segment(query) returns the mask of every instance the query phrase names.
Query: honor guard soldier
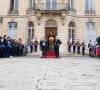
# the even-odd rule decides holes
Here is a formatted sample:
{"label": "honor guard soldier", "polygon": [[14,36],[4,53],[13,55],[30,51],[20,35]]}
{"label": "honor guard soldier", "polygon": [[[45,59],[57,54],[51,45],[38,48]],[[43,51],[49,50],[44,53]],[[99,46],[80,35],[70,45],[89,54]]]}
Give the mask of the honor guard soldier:
{"label": "honor guard soldier", "polygon": [[33,42],[31,40],[30,45],[30,51],[32,54],[33,50]]}
{"label": "honor guard soldier", "polygon": [[86,40],[83,40],[82,45],[82,54],[84,57],[85,53],[85,46],[86,46],[84,41]]}
{"label": "honor guard soldier", "polygon": [[91,39],[88,45],[89,50],[89,54],[91,57],[92,53],[92,46]]}
{"label": "honor guard soldier", "polygon": [[80,45],[81,47],[80,43],[78,38],[77,47],[78,54],[80,54]]}
{"label": "honor guard soldier", "polygon": [[38,44],[37,38],[36,36],[34,43],[35,52],[37,52],[37,48]]}
{"label": "honor guard soldier", "polygon": [[76,49],[76,44],[74,39],[73,44],[73,53],[75,53]]}
{"label": "honor guard soldier", "polygon": [[68,41],[68,51],[71,52],[71,43],[72,42]]}

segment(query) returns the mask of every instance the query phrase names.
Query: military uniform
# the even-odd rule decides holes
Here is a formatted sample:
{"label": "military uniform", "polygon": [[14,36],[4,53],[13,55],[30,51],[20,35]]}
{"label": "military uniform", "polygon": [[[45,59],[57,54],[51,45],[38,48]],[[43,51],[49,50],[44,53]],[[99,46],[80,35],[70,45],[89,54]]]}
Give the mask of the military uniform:
{"label": "military uniform", "polygon": [[32,54],[33,50],[33,44],[34,43],[30,42],[30,51]]}
{"label": "military uniform", "polygon": [[73,53],[75,53],[76,49],[76,44],[74,40],[73,45]]}
{"label": "military uniform", "polygon": [[80,53],[80,45],[81,47],[79,40],[77,43],[77,51],[79,55]]}
{"label": "military uniform", "polygon": [[72,42],[68,41],[68,51],[71,52],[71,43]]}
{"label": "military uniform", "polygon": [[89,54],[91,57],[92,53],[92,43],[90,41],[88,45],[89,50]]}
{"label": "military uniform", "polygon": [[38,42],[37,40],[35,41],[34,42],[35,52],[37,52],[37,48]]}
{"label": "military uniform", "polygon": [[86,46],[84,42],[82,42],[82,54],[84,57],[85,53],[85,46]]}

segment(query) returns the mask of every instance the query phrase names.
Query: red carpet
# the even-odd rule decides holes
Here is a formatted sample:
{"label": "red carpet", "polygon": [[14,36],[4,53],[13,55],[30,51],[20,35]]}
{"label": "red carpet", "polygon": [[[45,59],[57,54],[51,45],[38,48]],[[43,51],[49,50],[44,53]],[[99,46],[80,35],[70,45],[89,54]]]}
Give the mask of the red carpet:
{"label": "red carpet", "polygon": [[[55,51],[48,51],[46,52],[47,57],[46,58],[55,58]],[[41,56],[40,58],[42,58]],[[45,58],[45,57],[44,57]],[[60,58],[60,57],[59,58]]]}

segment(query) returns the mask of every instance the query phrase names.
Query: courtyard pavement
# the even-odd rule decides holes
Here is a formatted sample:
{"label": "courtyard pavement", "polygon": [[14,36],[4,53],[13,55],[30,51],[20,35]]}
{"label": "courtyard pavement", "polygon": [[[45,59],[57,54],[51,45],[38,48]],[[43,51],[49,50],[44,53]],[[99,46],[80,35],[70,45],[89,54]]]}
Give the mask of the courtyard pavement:
{"label": "courtyard pavement", "polygon": [[100,59],[87,57],[64,57],[60,59],[42,59],[35,57],[15,57],[17,58],[1,59],[0,60],[0,90],[100,90]]}

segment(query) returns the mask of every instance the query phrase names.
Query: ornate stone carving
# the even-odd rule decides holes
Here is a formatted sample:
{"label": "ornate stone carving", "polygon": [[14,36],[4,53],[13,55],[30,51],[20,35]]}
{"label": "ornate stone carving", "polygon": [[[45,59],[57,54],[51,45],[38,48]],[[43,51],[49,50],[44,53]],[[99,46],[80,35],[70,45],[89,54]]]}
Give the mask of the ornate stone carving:
{"label": "ornate stone carving", "polygon": [[41,12],[37,12],[37,19],[41,19]]}
{"label": "ornate stone carving", "polygon": [[48,19],[54,19],[56,17],[51,13],[47,15]]}
{"label": "ornate stone carving", "polygon": [[57,27],[57,22],[53,20],[49,20],[47,21],[45,26],[48,27]]}
{"label": "ornate stone carving", "polygon": [[14,22],[14,18],[11,18],[11,22]]}
{"label": "ornate stone carving", "polygon": [[93,18],[89,17],[88,20],[89,22],[93,22]]}
{"label": "ornate stone carving", "polygon": [[64,12],[61,13],[61,18],[64,19],[66,18],[66,13]]}

